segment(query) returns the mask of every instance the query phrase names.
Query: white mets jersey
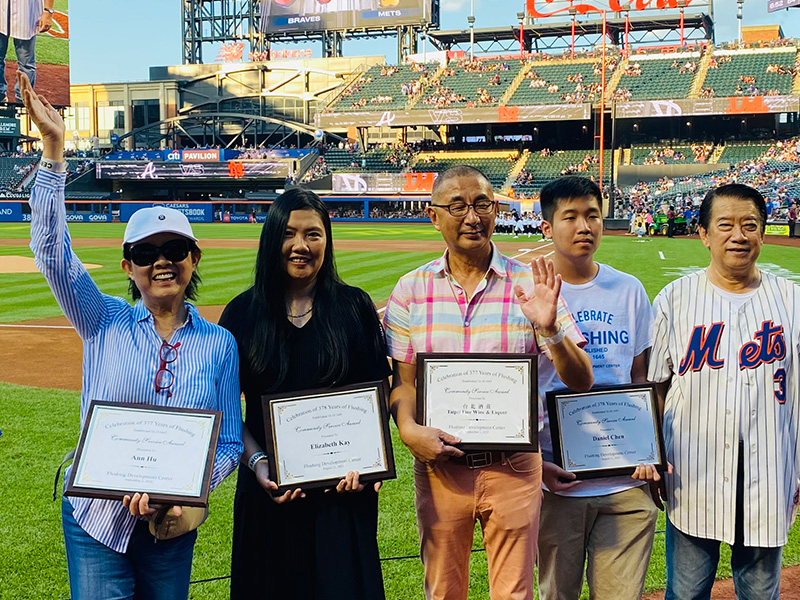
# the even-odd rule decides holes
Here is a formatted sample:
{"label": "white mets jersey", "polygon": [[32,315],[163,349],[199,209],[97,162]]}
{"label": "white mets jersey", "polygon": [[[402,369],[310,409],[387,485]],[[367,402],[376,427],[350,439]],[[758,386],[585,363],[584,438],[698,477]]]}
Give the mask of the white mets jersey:
{"label": "white mets jersey", "polygon": [[0,34],[12,38],[22,40],[28,40],[38,34],[38,24],[44,9],[44,0],[0,0]]}
{"label": "white mets jersey", "polygon": [[798,484],[798,436],[800,432],[798,361],[800,354],[800,288],[788,280],[763,272],[760,288],[739,308],[710,284],[705,270],[670,282],[654,300],[654,341],[648,379],[657,382],[672,381],[665,401],[664,432],[667,455],[675,474],[667,477],[668,517],[679,530],[690,535],[733,543],[735,534],[736,483],[740,439],[744,445],[744,542],[745,546],[774,547],[785,545],[794,514]]}

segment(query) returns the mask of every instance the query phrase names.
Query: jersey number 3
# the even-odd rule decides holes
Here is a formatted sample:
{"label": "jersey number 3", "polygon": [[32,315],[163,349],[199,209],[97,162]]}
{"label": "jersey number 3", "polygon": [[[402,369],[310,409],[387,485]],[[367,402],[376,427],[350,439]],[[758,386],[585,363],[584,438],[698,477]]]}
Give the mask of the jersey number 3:
{"label": "jersey number 3", "polygon": [[785,369],[781,368],[776,370],[773,378],[774,390],[774,396],[778,403],[784,404],[786,400],[786,373]]}

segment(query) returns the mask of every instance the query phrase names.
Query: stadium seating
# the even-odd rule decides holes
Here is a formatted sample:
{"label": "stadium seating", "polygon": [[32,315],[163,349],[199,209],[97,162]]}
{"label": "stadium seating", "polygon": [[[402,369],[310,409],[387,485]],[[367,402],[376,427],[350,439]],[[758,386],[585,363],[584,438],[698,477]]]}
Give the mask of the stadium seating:
{"label": "stadium seating", "polygon": [[0,188],[12,190],[17,188],[21,183],[24,178],[29,172],[30,167],[38,162],[38,158],[16,158],[4,157],[0,159]]}
{"label": "stadium seating", "polygon": [[435,72],[438,65],[432,64],[421,70],[414,70],[412,65],[391,66],[375,65],[369,68],[357,81],[352,84],[329,106],[329,110],[345,112],[373,110],[395,110],[405,108],[409,100],[409,96],[403,93],[402,84],[411,84],[431,75]]}
{"label": "stadium seating", "polygon": [[498,191],[502,189],[510,171],[516,162],[519,154],[515,151],[493,151],[491,152],[424,152],[419,154],[417,162],[414,168],[414,172],[442,172],[454,166],[465,164],[472,166],[482,171],[490,180],[494,189]]}
{"label": "stadium seating", "polygon": [[[640,165],[653,164],[673,164],[704,163],[710,154],[712,148],[712,144],[679,145],[659,144],[661,145],[631,146],[630,164]],[[703,160],[698,160],[699,156]]]}
{"label": "stadium seating", "polygon": [[[595,101],[599,100],[599,94],[591,91],[592,84],[601,85],[601,75],[595,73],[595,65],[599,66],[599,60],[584,59],[580,62],[576,61],[572,62],[560,61],[557,65],[546,61],[529,63],[529,68],[521,82],[509,100],[507,104],[522,106],[528,105],[559,104],[568,103],[569,99],[564,95],[571,94],[576,102]],[[577,82],[568,79],[580,74],[582,91],[576,92]],[[575,98],[575,94],[585,94],[585,99]],[[550,91],[553,85],[557,86],[557,91]],[[540,81],[544,81],[544,85],[539,85]],[[535,87],[530,87],[533,82]]]}
{"label": "stadium seating", "polygon": [[[542,187],[549,182],[563,175],[572,174],[579,176],[588,176],[599,179],[599,152],[595,150],[568,150],[560,151],[556,150],[546,156],[540,151],[531,152],[523,169],[522,177],[526,181],[519,181],[512,186],[517,196],[529,196],[537,194]],[[610,169],[612,158],[612,150],[604,150],[604,177],[606,177],[606,169]]]}
{"label": "stadium seating", "polygon": [[624,89],[630,91],[630,100],[638,100],[679,99],[688,97],[696,72],[684,67],[687,63],[699,65],[700,57],[700,52],[683,52],[681,53],[642,55],[634,55],[630,58],[617,86],[617,91]]}
{"label": "stadium seating", "polygon": [[399,161],[393,162],[388,159],[395,151],[390,148],[378,148],[370,149],[366,153],[354,152],[337,148],[331,148],[326,151],[324,157],[330,172],[402,172],[408,165]]}
{"label": "stadium seating", "polygon": [[[797,55],[797,48],[784,48],[776,49],[766,48],[764,49],[729,50],[715,50],[713,55],[717,68],[709,68],[703,86],[714,90],[715,97],[727,97],[738,95],[754,95],[746,92],[750,83],[740,79],[749,76],[754,78],[753,84],[764,96],[765,92],[772,90],[785,94],[790,94],[792,90],[793,77],[792,73],[767,72],[769,65],[776,65],[787,69],[793,69]],[[737,86],[741,88],[737,95]]]}
{"label": "stadium seating", "polygon": [[773,145],[769,143],[759,143],[743,144],[729,143],[724,146],[723,151],[717,162],[724,163],[735,164],[747,160],[756,160],[766,153]]}
{"label": "stadium seating", "polygon": [[[488,60],[471,62],[467,60],[456,63],[451,63],[428,88],[425,96],[414,108],[425,108],[431,106],[443,107],[490,106],[496,106],[505,91],[519,72],[523,65],[517,60]],[[478,89],[486,90],[486,100],[480,101]],[[489,81],[498,77],[499,83],[493,84]]]}

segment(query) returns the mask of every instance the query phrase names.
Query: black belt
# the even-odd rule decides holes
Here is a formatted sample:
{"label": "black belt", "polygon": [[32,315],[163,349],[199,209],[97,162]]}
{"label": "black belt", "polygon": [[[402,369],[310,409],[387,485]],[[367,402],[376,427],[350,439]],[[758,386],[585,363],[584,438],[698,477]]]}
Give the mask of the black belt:
{"label": "black belt", "polygon": [[461,457],[452,457],[448,460],[454,464],[463,465],[473,469],[483,468],[495,464],[500,464],[505,460],[506,456],[511,456],[512,453],[507,453],[499,451],[487,451],[485,452],[467,452]]}

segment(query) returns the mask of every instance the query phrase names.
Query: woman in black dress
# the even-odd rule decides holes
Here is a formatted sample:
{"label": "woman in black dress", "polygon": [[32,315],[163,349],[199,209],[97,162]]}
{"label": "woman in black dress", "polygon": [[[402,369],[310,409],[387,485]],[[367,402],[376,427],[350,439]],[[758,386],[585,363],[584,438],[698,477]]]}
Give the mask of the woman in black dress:
{"label": "woman in black dress", "polygon": [[385,379],[390,374],[381,326],[370,298],[363,290],[345,285],[338,276],[333,257],[330,220],[325,205],[312,192],[296,189],[284,193],[271,207],[260,238],[254,285],[229,303],[219,323],[232,332],[239,346],[241,386],[246,400],[244,448],[235,497],[231,589],[231,600],[273,599],[278,600],[382,600],[384,595],[376,536],[379,485],[359,485],[357,473],[349,473],[334,490],[294,490],[273,498],[277,486],[270,478],[268,463],[264,458],[265,438],[261,401],[264,394],[333,387]]}

